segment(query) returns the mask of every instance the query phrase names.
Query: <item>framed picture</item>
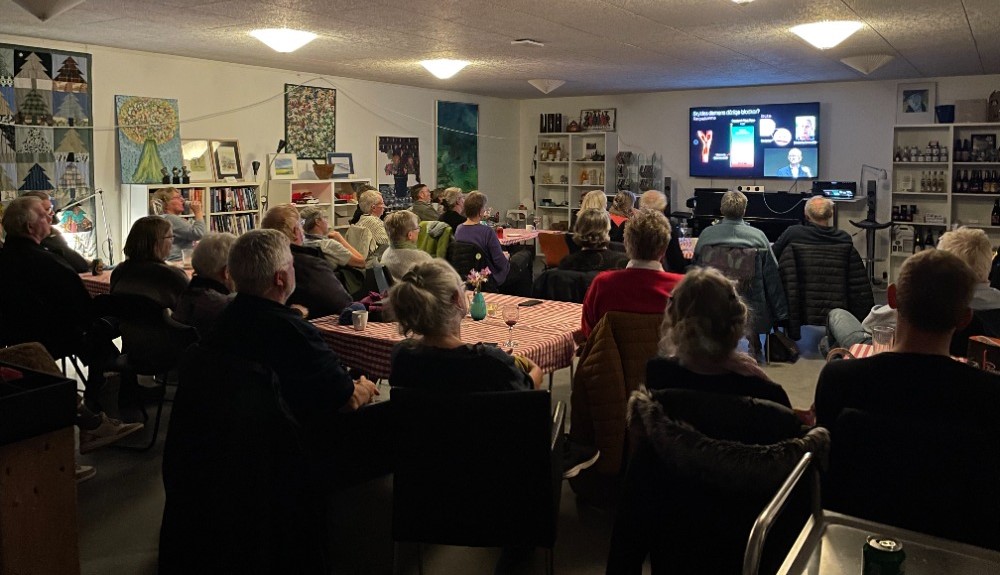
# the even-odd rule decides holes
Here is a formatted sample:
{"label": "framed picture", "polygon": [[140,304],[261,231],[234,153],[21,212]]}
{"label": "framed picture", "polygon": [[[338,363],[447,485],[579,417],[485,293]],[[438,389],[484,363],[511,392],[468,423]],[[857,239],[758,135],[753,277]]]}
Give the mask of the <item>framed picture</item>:
{"label": "framed picture", "polygon": [[928,82],[926,83],[902,84],[897,85],[896,125],[915,124],[933,124],[936,101],[936,83]]}
{"label": "framed picture", "polygon": [[349,178],[354,172],[353,161],[353,157],[352,153],[347,153],[327,152],[327,163],[334,166],[333,172],[331,177],[335,179],[342,178]]}
{"label": "framed picture", "polygon": [[408,198],[408,187],[421,182],[420,169],[419,138],[415,137],[395,136],[376,136],[376,185],[387,183],[393,184],[396,197],[403,198]]}
{"label": "framed picture", "polygon": [[997,138],[996,134],[972,134],[971,139],[973,161],[985,161],[979,157],[987,157],[991,152],[997,148]]}
{"label": "framed picture", "polygon": [[289,180],[297,178],[296,162],[296,158],[295,154],[285,153],[267,155],[269,170],[268,168],[269,179],[280,180]]}
{"label": "framed picture", "polygon": [[209,140],[192,140],[182,139],[182,148],[183,164],[189,168],[191,182],[212,182],[216,180],[212,153]]}
{"label": "framed picture", "polygon": [[239,145],[237,140],[212,140],[211,146],[215,162],[215,168],[217,179],[222,180],[228,177],[234,177],[238,180],[243,180],[241,159],[239,149]]}
{"label": "framed picture", "polygon": [[615,131],[616,119],[616,109],[587,109],[581,110],[580,117],[580,126],[583,131],[595,131],[602,132]]}

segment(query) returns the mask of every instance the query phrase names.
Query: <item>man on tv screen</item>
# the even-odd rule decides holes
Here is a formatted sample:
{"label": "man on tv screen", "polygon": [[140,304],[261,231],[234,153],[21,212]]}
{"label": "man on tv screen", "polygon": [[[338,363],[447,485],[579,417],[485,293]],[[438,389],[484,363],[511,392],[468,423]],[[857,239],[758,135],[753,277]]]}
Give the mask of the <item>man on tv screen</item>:
{"label": "man on tv screen", "polygon": [[811,178],[813,175],[809,167],[801,164],[803,157],[802,152],[797,148],[791,148],[788,153],[788,159],[789,165],[779,168],[775,175],[779,177],[787,177],[796,178],[807,177]]}

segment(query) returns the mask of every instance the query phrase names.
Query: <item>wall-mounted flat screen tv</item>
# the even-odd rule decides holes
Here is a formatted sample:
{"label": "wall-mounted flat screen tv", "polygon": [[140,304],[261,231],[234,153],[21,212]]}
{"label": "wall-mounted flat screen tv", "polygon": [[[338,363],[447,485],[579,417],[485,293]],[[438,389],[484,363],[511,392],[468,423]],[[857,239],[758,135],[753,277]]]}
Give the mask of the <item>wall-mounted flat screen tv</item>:
{"label": "wall-mounted flat screen tv", "polygon": [[725,179],[747,179],[770,178],[793,179],[803,178],[816,179],[819,174],[819,152],[821,139],[820,120],[820,102],[803,103],[704,107],[690,108],[690,176]]}

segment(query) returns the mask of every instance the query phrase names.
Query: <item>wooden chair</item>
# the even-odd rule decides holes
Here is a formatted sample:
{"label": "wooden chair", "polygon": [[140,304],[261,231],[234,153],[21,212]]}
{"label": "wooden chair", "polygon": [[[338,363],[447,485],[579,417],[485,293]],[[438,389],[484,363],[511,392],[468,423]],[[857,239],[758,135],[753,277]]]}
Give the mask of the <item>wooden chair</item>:
{"label": "wooden chair", "polygon": [[569,254],[569,248],[566,242],[566,235],[562,233],[555,233],[545,232],[538,235],[539,246],[544,256],[545,265],[546,269],[557,267],[559,263],[565,256]]}

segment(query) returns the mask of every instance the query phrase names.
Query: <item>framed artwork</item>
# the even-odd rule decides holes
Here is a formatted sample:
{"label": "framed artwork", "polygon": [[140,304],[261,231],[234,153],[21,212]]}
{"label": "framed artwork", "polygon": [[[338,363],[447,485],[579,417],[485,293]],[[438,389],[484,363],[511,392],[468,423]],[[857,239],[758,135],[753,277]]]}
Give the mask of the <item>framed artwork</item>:
{"label": "framed artwork", "polygon": [[378,136],[376,140],[376,162],[377,170],[376,184],[381,190],[381,185],[388,184],[393,187],[395,196],[399,198],[408,197],[408,187],[422,181],[420,174],[419,137],[386,136]]}
{"label": "framed artwork", "polygon": [[615,131],[616,119],[616,109],[587,109],[581,110],[580,117],[580,126],[583,131],[593,131],[602,132]]}
{"label": "framed artwork", "polygon": [[[50,195],[56,210],[94,192],[92,116],[92,54],[46,48],[0,43],[0,204],[9,202],[25,192],[44,191]],[[58,227],[70,247],[89,260],[97,256],[95,202],[92,198],[59,213]]]}
{"label": "framed artwork", "polygon": [[163,176],[170,171],[183,165],[183,159],[179,125],[179,110],[177,100],[156,98],[115,95],[121,182],[126,183],[160,183]]}
{"label": "framed artwork", "polygon": [[291,180],[297,178],[296,162],[297,158],[294,154],[286,153],[278,153],[276,154],[267,154],[268,168],[269,179],[278,180]]}
{"label": "framed artwork", "polygon": [[[978,157],[982,154],[986,155],[988,154],[997,148],[997,138],[996,134],[973,134],[971,137],[971,141],[973,157]],[[972,160],[975,161],[984,161],[982,160]]]}
{"label": "framed artwork", "polygon": [[934,124],[934,111],[936,103],[936,83],[930,82],[923,83],[903,84],[897,85],[896,120],[896,125],[915,124]]}
{"label": "framed artwork", "polygon": [[243,179],[238,140],[212,140],[211,143],[212,152],[214,157],[216,175],[218,180],[222,180],[228,177],[235,177],[238,181]]}
{"label": "framed artwork", "polygon": [[437,187],[457,186],[466,191],[478,189],[478,104],[456,102],[436,101],[436,137]]}
{"label": "framed artwork", "polygon": [[215,181],[215,173],[212,153],[209,140],[190,140],[182,139],[182,153],[184,165],[189,168],[191,182],[211,182]]}
{"label": "framed artwork", "polygon": [[334,166],[333,172],[331,177],[335,179],[342,178],[349,178],[354,173],[353,158],[352,153],[347,153],[327,152],[327,163]]}
{"label": "framed artwork", "polygon": [[324,159],[328,151],[335,150],[336,116],[336,89],[289,84],[285,84],[285,139],[287,143],[286,152],[295,154],[299,159]]}

